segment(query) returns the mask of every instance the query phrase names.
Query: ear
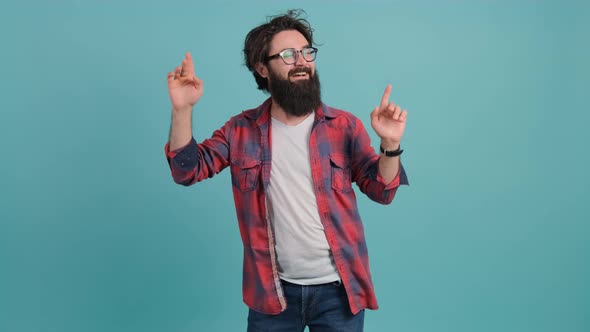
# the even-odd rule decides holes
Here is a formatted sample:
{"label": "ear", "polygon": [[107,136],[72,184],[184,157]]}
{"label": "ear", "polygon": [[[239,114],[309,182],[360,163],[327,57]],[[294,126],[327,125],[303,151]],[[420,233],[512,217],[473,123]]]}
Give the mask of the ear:
{"label": "ear", "polygon": [[264,78],[268,78],[268,68],[260,62],[255,65],[255,69],[260,76]]}

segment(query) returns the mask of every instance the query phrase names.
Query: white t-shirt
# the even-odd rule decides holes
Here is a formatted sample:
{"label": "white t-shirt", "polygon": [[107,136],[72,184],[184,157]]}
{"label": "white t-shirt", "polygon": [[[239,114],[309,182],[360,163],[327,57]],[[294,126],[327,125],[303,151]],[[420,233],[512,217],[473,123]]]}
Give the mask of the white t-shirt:
{"label": "white t-shirt", "polygon": [[314,191],[309,154],[309,140],[314,120],[314,112],[296,126],[289,126],[277,120],[272,117],[272,159],[270,181],[268,192],[270,204],[269,212],[276,239],[276,250],[279,267],[280,278],[289,282],[305,285],[319,284],[340,280],[318,211],[317,203]]}

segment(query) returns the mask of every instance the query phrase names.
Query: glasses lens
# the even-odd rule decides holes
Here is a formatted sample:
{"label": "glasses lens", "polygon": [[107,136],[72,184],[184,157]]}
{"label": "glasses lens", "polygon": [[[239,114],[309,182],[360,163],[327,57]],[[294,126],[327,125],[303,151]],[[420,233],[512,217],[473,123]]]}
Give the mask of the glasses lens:
{"label": "glasses lens", "polygon": [[285,50],[280,54],[286,64],[292,64],[296,62],[296,58],[295,60],[296,54],[295,56],[296,52],[294,50],[290,49],[286,50]]}
{"label": "glasses lens", "polygon": [[309,47],[301,50],[303,57],[306,61],[311,62],[309,61],[314,61],[317,53],[316,49],[312,48],[313,47]]}

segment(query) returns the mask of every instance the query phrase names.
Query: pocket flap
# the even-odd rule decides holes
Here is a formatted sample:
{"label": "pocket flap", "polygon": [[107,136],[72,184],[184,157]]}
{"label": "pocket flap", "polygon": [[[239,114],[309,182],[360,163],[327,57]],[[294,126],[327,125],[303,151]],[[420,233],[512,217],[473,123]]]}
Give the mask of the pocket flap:
{"label": "pocket flap", "polygon": [[330,158],[331,163],[339,168],[345,169],[350,167],[350,162],[349,158],[341,154],[332,154],[331,153]]}
{"label": "pocket flap", "polygon": [[250,157],[252,156],[240,155],[232,159],[231,163],[236,166],[242,169],[247,169],[252,168],[258,165],[260,165],[260,160]]}

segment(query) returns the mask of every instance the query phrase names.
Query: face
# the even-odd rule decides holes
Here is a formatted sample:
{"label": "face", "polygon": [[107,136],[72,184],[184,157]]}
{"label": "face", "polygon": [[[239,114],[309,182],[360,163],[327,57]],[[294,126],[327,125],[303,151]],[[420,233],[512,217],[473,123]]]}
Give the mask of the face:
{"label": "face", "polygon": [[[259,74],[267,79],[269,83],[269,90],[274,101],[281,106],[286,113],[296,116],[303,116],[311,113],[321,105],[321,95],[319,79],[314,62],[307,62],[299,52],[296,63],[286,65],[282,58],[276,57],[268,61],[267,66],[259,65]],[[288,48],[292,48],[300,50],[307,46],[310,46],[304,36],[296,30],[286,30],[275,35],[271,43],[268,55],[274,55]]]}
{"label": "face", "polygon": [[[300,53],[296,63],[288,65],[279,57],[270,60],[266,66],[264,66],[266,70],[262,70],[261,76],[268,78],[269,74],[268,71],[272,71],[278,77],[284,80],[288,80],[292,82],[296,82],[302,80],[309,80],[311,75],[315,74],[315,63],[306,61]],[[299,50],[307,46],[311,46],[300,32],[293,30],[286,30],[276,34],[271,41],[268,55],[274,55],[288,48],[292,48]]]}

